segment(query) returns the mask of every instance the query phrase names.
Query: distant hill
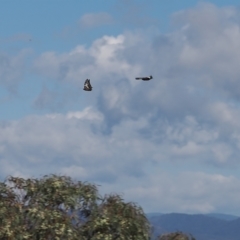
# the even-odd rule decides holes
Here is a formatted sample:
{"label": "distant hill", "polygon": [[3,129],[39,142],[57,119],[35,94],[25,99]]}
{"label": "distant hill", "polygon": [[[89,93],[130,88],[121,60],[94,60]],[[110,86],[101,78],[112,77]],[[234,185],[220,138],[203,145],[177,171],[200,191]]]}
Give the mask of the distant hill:
{"label": "distant hill", "polygon": [[227,220],[232,221],[230,220],[235,220],[240,217],[238,217],[238,216],[226,214],[216,213],[212,213],[208,214],[204,214],[207,216],[214,217],[220,219]]}
{"label": "distant hill", "polygon": [[159,214],[155,213],[153,214],[147,215],[150,222],[154,228],[154,235],[156,236],[165,233],[179,231],[192,234],[197,240],[240,240],[240,218],[231,215],[219,214],[208,215],[196,214],[193,215],[176,213],[166,214]]}
{"label": "distant hill", "polygon": [[160,216],[165,214],[159,213],[148,213],[146,214],[148,218],[155,216]]}
{"label": "distant hill", "polygon": [[[227,214],[217,213],[211,213],[207,214],[202,214],[205,216],[216,217],[214,218],[225,220],[237,220],[235,219],[239,218],[239,216]],[[146,214],[148,218],[155,216],[160,216],[165,214],[162,213],[155,212],[153,213],[148,213]]]}

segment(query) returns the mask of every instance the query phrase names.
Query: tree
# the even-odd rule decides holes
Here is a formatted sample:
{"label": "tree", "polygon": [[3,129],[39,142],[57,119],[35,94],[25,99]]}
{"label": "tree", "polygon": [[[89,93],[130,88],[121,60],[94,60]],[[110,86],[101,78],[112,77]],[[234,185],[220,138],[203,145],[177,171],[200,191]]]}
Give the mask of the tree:
{"label": "tree", "polygon": [[33,240],[62,239],[76,240],[74,239],[91,240],[105,239],[113,240],[118,239],[141,240],[150,239],[150,225],[141,207],[133,203],[125,203],[119,195],[110,195],[103,197],[100,196],[95,185],[83,182],[74,182],[70,177],[51,175],[38,179],[26,179],[13,177],[9,177],[6,181],[0,183],[0,240],[7,240],[29,239]]}
{"label": "tree", "polygon": [[181,232],[176,232],[172,233],[164,234],[158,237],[159,240],[195,240],[195,238],[193,238],[190,234],[190,236]]}
{"label": "tree", "polygon": [[137,206],[133,203],[126,203],[117,195],[111,195],[105,197],[102,202],[98,207],[98,211],[95,211],[90,220],[82,229],[83,231],[83,235],[89,236],[89,239],[126,239],[139,240],[150,239],[149,235],[150,231],[150,226],[141,208]]}

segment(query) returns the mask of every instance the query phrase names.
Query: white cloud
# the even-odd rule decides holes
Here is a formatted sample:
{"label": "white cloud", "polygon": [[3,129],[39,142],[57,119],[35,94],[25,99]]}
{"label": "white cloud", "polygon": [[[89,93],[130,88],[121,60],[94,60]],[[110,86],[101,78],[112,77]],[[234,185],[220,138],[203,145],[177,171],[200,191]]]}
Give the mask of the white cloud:
{"label": "white cloud", "polygon": [[130,72],[132,66],[127,63],[124,59],[120,59],[116,58],[117,53],[123,49],[125,40],[123,35],[120,35],[116,37],[110,36],[104,36],[100,39],[93,42],[92,46],[88,49],[82,46],[78,46],[74,49],[68,53],[59,54],[55,52],[47,52],[42,54],[35,62],[35,70],[39,73],[58,80],[73,81],[82,83],[83,79],[90,78],[99,79],[99,80],[105,77],[109,78],[110,74],[117,74],[119,75],[126,72]]}
{"label": "white cloud", "polygon": [[[1,174],[10,174],[24,176],[37,176],[49,173],[67,174],[75,178],[85,181],[90,181],[101,185],[100,190],[105,193],[116,192],[124,194],[124,199],[138,202],[147,211],[157,211],[166,212],[170,211],[187,212],[205,212],[216,211],[221,208],[230,213],[237,205],[236,201],[240,196],[236,190],[240,183],[238,178],[219,174],[209,174],[201,172],[193,172],[164,170],[165,163],[171,162],[173,168],[179,168],[172,162],[184,156],[185,162],[180,163],[187,168],[189,164],[186,159],[193,159],[203,151],[208,157],[212,150],[216,156],[216,161],[222,162],[227,160],[227,145],[222,146],[215,140],[216,136],[214,131],[203,131],[196,120],[191,117],[187,117],[185,124],[177,123],[170,132],[166,124],[161,131],[166,134],[160,143],[154,138],[159,136],[152,135],[152,140],[141,136],[141,130],[148,126],[149,121],[143,117],[137,120],[131,120],[127,119],[114,127],[110,135],[102,135],[102,129],[105,121],[100,112],[92,108],[87,108],[82,111],[72,112],[65,114],[52,114],[44,116],[30,116],[18,121],[14,121],[1,126],[0,144],[1,148]],[[174,152],[176,139],[183,146]],[[157,154],[165,156],[158,162],[154,159]],[[197,143],[202,147],[200,149],[196,148]],[[174,137],[168,139],[167,134]],[[228,201],[223,195],[229,196]],[[180,135],[171,134],[172,131]],[[201,161],[205,158],[197,160]]]}
{"label": "white cloud", "polygon": [[223,209],[227,212],[236,214],[235,207],[240,198],[240,195],[238,189],[240,185],[239,179],[231,176],[227,177],[219,174],[208,174],[200,172],[183,172],[180,174],[174,175],[165,173],[160,170],[158,175],[151,176],[146,180],[145,185],[137,186],[130,186],[125,192],[125,196],[129,199],[136,199],[137,202],[142,203],[142,206],[149,212],[159,211],[163,213],[174,212],[201,213],[205,213],[222,211]]}
{"label": "white cloud", "polygon": [[[55,84],[62,86],[61,91],[44,89],[35,100],[34,105],[45,110],[54,107],[55,112],[40,116],[29,116],[17,121],[8,122],[0,126],[0,152],[1,174],[12,174],[35,175],[43,173],[62,173],[102,184],[105,192],[123,192],[128,200],[139,202],[148,211],[161,211],[206,212],[222,210],[229,212],[237,212],[239,198],[238,189],[240,185],[237,173],[239,165],[240,141],[240,116],[239,107],[240,87],[238,79],[239,67],[239,24],[234,20],[240,12],[233,8],[218,8],[212,5],[205,4],[179,13],[174,17],[182,25],[169,34],[159,34],[151,39],[148,34],[139,30],[125,32],[116,36],[104,36],[96,40],[88,47],[80,45],[68,52],[60,53],[51,51],[42,53],[34,63],[34,70],[36,74],[53,79]],[[74,101],[76,97],[73,92],[81,96],[83,110],[69,110],[65,113],[59,113],[68,100]],[[81,91],[85,78],[90,78],[94,90],[88,93]],[[135,81],[135,76],[151,75],[155,78],[149,82]],[[89,23],[93,26],[96,19],[94,15]],[[65,89],[66,84],[75,90]]]}
{"label": "white cloud", "polygon": [[103,117],[101,113],[95,111],[90,107],[85,108],[81,113],[81,111],[75,112],[68,112],[67,114],[67,118],[69,119],[73,118],[82,119],[95,120],[93,119],[99,120],[103,120]]}
{"label": "white cloud", "polygon": [[[185,27],[170,34],[161,34],[151,41],[142,31],[126,32],[117,36],[105,36],[93,42],[89,48],[78,46],[68,53],[59,54],[54,52],[44,53],[35,61],[35,68],[44,75],[78,85],[83,84],[84,78],[90,78],[94,88],[89,98],[89,104],[94,106],[101,114],[104,121],[101,128],[103,134],[113,134],[117,131],[127,134],[126,126],[131,122],[136,123],[140,118],[147,123],[135,130],[137,138],[146,140],[150,142],[154,160],[171,159],[177,159],[208,162],[223,164],[236,163],[239,147],[234,141],[238,135],[239,115],[237,106],[233,107],[227,102],[236,100],[238,81],[224,77],[228,75],[237,77],[239,68],[234,67],[238,61],[238,43],[235,39],[238,33],[239,25],[231,19],[239,13],[234,8],[226,8],[220,9],[210,4],[200,4],[196,8],[178,13],[175,17]],[[133,79],[137,76],[153,74],[154,78],[151,82],[138,82]],[[225,154],[217,153],[220,146],[224,146]],[[204,15],[204,22],[200,21]],[[223,63],[224,67],[219,68]]]}

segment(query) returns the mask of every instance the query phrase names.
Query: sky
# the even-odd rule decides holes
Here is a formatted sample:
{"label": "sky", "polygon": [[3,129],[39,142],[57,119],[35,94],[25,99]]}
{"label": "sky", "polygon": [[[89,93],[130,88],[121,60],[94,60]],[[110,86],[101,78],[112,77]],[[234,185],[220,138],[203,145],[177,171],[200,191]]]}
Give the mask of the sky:
{"label": "sky", "polygon": [[[97,0],[80,1],[76,0],[1,0],[0,14],[0,179],[4,180],[8,175],[39,178],[47,174],[57,174],[71,176],[74,180],[87,181],[98,185],[101,194],[119,193],[126,201],[137,202],[146,213],[153,212],[208,213],[217,212],[240,216],[240,23],[240,0],[181,1],[177,0]],[[83,91],[83,83],[88,77],[91,81],[94,91],[88,92]],[[134,77],[153,76],[151,81],[136,81]]]}

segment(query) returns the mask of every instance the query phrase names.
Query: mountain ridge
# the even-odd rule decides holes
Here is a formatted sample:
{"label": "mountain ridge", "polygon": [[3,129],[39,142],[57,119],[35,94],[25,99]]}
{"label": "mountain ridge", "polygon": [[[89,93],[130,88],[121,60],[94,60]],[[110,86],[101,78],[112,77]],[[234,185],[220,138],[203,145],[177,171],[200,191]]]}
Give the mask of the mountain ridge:
{"label": "mountain ridge", "polygon": [[213,214],[193,214],[175,213],[163,214],[151,213],[147,215],[149,220],[153,227],[154,232],[154,236],[157,236],[166,233],[179,231],[190,234],[196,238],[196,240],[240,240],[240,218],[236,216],[232,215],[215,213]]}

